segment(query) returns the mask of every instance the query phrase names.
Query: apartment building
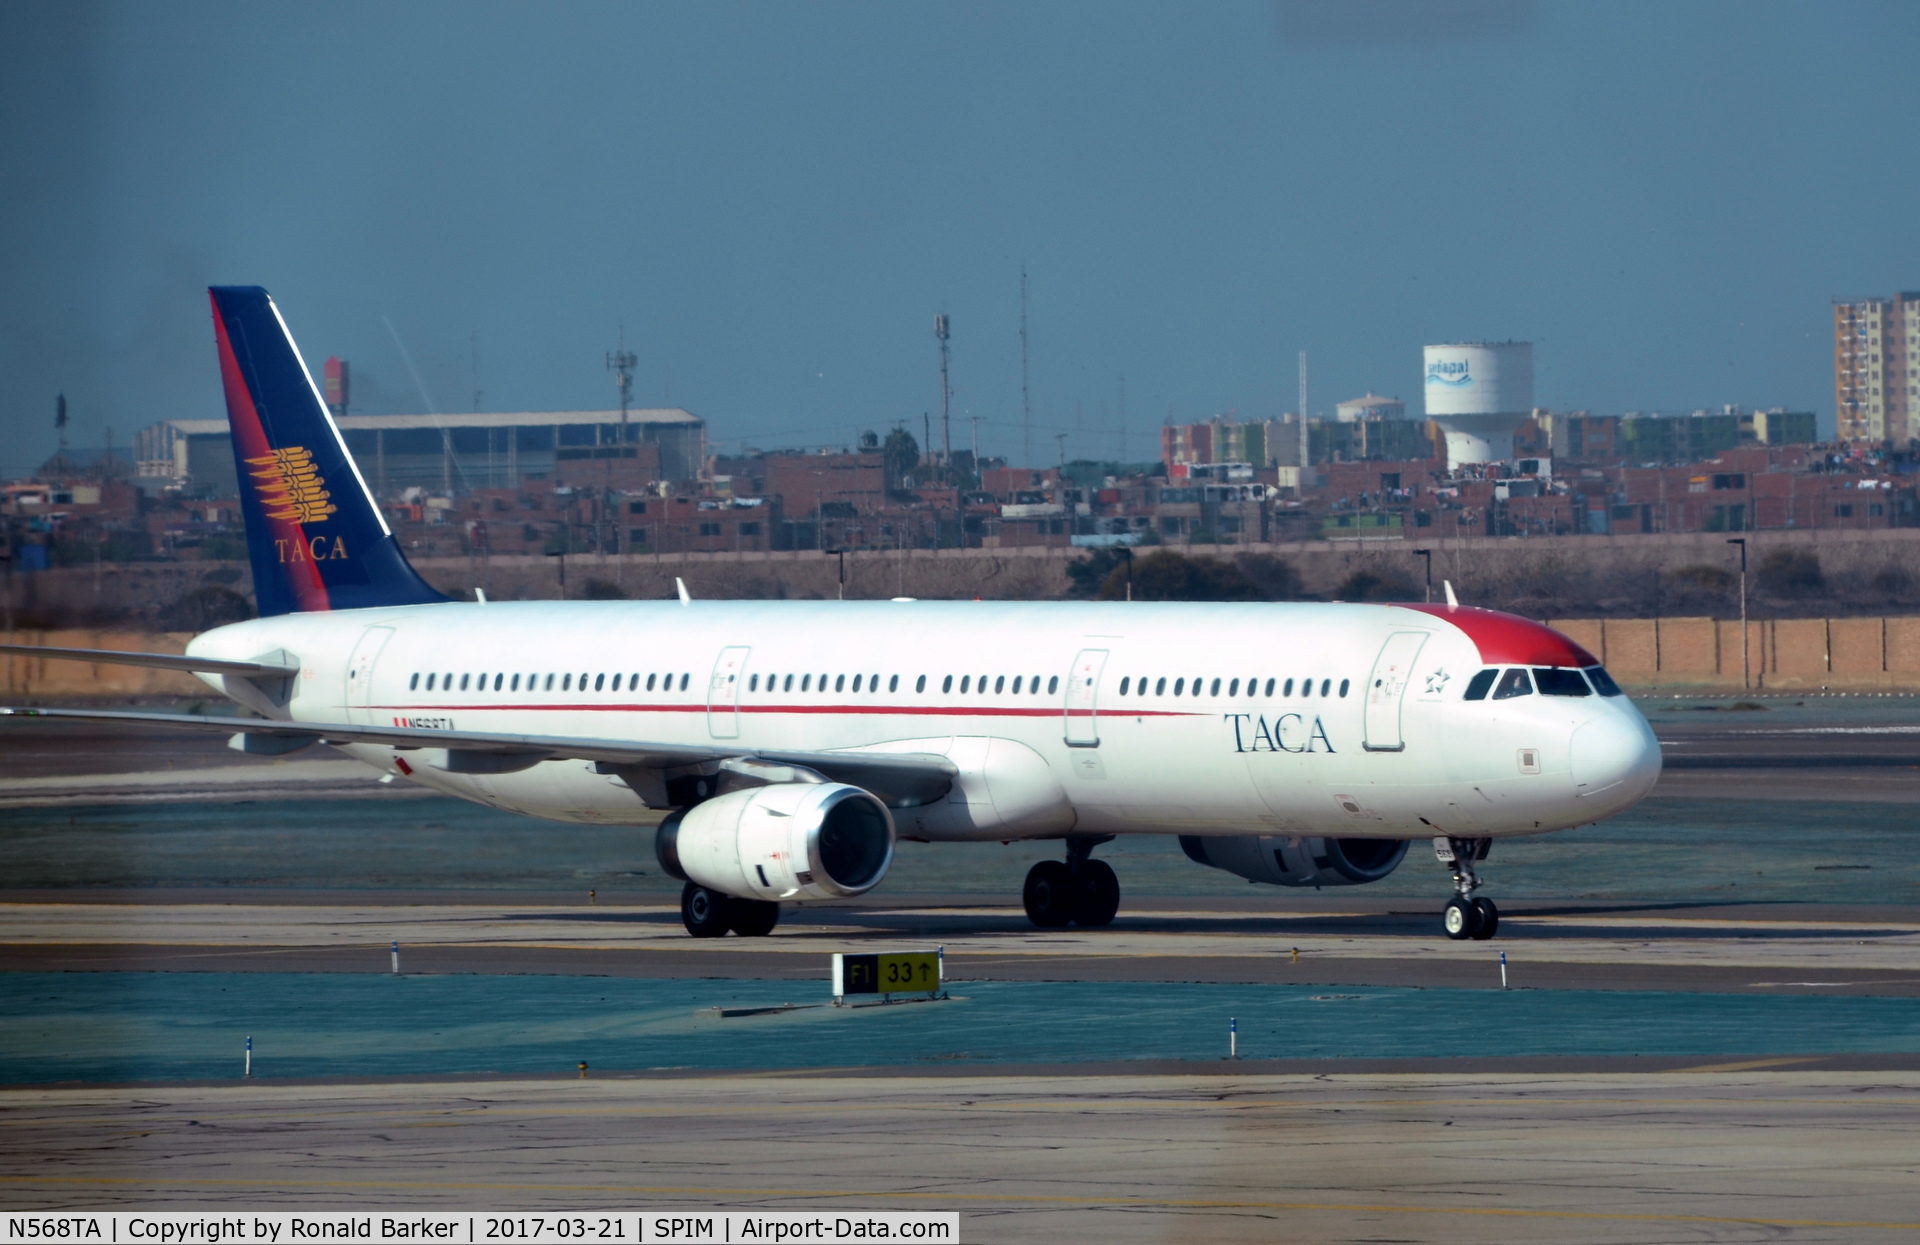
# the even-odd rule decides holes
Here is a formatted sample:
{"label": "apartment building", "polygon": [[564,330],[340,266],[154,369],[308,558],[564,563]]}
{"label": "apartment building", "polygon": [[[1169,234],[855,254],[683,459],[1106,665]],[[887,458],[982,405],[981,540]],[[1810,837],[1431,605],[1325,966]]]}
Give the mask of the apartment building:
{"label": "apartment building", "polygon": [[1902,446],[1920,433],[1920,424],[1913,421],[1916,404],[1920,404],[1920,292],[1902,292],[1891,298],[1867,298],[1834,302],[1834,353],[1837,430],[1841,440],[1890,441]]}

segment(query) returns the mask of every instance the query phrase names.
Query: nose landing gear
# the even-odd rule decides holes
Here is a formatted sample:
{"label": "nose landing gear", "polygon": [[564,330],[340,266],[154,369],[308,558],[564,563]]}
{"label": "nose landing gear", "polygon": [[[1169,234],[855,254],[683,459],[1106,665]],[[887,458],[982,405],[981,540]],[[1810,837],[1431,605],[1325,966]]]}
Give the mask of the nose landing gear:
{"label": "nose landing gear", "polygon": [[1107,863],[1090,858],[1092,848],[1113,838],[1109,836],[1072,836],[1067,839],[1067,861],[1041,861],[1030,869],[1023,888],[1023,903],[1031,922],[1039,928],[1060,928],[1074,922],[1086,928],[1109,925],[1116,914],[1120,896],[1118,877]]}
{"label": "nose landing gear", "polygon": [[1474,862],[1486,859],[1491,843],[1489,838],[1470,839],[1437,836],[1432,840],[1436,856],[1443,865],[1450,866],[1456,893],[1443,909],[1442,920],[1443,928],[1449,938],[1455,940],[1473,939],[1484,940],[1493,938],[1498,929],[1498,910],[1491,900],[1471,894],[1483,884],[1473,869]]}

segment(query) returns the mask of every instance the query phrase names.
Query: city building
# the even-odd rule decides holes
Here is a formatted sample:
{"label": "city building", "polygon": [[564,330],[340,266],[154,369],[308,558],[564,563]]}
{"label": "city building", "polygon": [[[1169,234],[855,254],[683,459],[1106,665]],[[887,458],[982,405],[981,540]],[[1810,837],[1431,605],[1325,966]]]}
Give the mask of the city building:
{"label": "city building", "polygon": [[1891,441],[1902,447],[1920,431],[1912,417],[1920,400],[1920,292],[1901,292],[1890,299],[1870,298],[1834,302],[1834,351],[1837,434],[1842,441]]}
{"label": "city building", "polygon": [[[620,411],[604,411],[337,416],[336,422],[368,483],[383,501],[413,486],[451,496],[491,488],[517,488],[529,481],[623,488],[657,479],[688,480],[698,477],[706,459],[704,420],[680,408],[630,410],[623,425]],[[135,456],[140,477],[166,479],[196,494],[230,496],[239,492],[230,433],[225,419],[163,420],[136,433]]]}
{"label": "city building", "polygon": [[1343,424],[1372,419],[1405,419],[1407,415],[1405,403],[1399,399],[1383,397],[1370,392],[1362,397],[1341,402],[1336,404],[1336,419]]}

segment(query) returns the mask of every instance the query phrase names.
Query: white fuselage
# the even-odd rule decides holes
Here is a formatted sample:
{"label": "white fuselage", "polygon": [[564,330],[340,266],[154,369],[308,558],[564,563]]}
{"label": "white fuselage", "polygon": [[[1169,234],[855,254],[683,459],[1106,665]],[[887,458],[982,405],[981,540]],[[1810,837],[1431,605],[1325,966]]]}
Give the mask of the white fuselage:
{"label": "white fuselage", "polygon": [[[193,641],[193,655],[243,660],[284,649],[301,667],[290,702],[272,713],[295,720],[767,749],[874,750],[945,754],[961,776],[946,800],[894,812],[900,836],[938,841],[1132,833],[1312,835],[1379,838],[1490,837],[1546,832],[1600,820],[1640,800],[1659,773],[1659,750],[1643,718],[1624,696],[1537,696],[1464,702],[1460,692],[1484,663],[1473,638],[1439,616],[1385,605],[903,602],[611,602],[449,604],[288,615],[222,627]],[[449,794],[540,817],[611,825],[652,821],[631,787],[584,761],[547,761],[513,774],[442,773],[386,746],[345,745],[351,755]]]}

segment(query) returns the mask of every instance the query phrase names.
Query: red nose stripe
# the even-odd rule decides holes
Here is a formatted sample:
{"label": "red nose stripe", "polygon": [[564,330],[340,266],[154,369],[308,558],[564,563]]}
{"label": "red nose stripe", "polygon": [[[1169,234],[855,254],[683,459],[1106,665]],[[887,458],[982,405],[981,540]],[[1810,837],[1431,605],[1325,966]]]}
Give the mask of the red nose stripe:
{"label": "red nose stripe", "polygon": [[1568,667],[1598,666],[1598,660],[1566,636],[1542,624],[1514,615],[1484,609],[1433,604],[1409,604],[1397,607],[1421,612],[1447,621],[1469,636],[1478,647],[1482,661],[1491,665],[1511,664]]}

